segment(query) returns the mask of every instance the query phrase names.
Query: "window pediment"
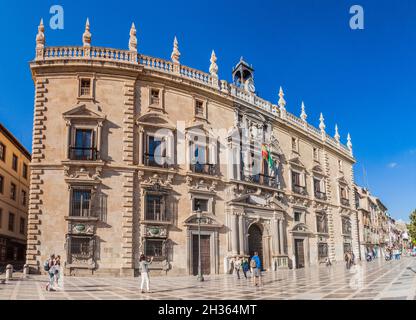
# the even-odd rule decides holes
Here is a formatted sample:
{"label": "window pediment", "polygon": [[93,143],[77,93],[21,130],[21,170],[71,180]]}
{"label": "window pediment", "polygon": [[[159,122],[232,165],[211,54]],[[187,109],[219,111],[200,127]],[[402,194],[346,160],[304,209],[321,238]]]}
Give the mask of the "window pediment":
{"label": "window pediment", "polygon": [[77,119],[84,120],[94,120],[100,122],[105,121],[106,117],[102,112],[98,110],[99,108],[100,107],[95,104],[91,103],[86,103],[77,106],[63,113],[63,116],[65,120],[73,120]]}
{"label": "window pediment", "polygon": [[312,169],[312,172],[320,176],[326,176],[326,175],[321,165],[317,164],[319,165],[315,165]]}
{"label": "window pediment", "polygon": [[293,167],[299,168],[305,170],[306,170],[306,168],[305,166],[299,158],[300,157],[296,156],[288,160],[289,164]]}
{"label": "window pediment", "polygon": [[[201,217],[201,226],[205,226],[217,228],[220,228],[224,225],[216,219],[213,215],[207,214],[203,214]],[[198,219],[197,214],[193,214],[185,220],[184,223],[185,226],[197,226],[198,224]]]}
{"label": "window pediment", "polygon": [[145,127],[153,127],[166,128],[174,131],[176,128],[175,124],[165,115],[158,112],[149,112],[143,115],[142,115],[137,118],[136,123]]}

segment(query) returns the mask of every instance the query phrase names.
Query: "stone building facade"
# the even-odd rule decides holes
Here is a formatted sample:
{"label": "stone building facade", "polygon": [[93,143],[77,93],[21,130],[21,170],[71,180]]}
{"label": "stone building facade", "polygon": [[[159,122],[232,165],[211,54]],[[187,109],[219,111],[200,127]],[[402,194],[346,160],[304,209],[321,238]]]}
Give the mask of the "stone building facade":
{"label": "stone building facade", "polygon": [[27,262],[36,272],[50,253],[60,254],[64,261],[66,273],[134,275],[140,253],[155,257],[152,268],[164,274],[197,274],[199,237],[201,244],[202,269],[205,275],[228,272],[231,257],[248,256],[258,250],[266,270],[291,267],[300,268],[318,264],[328,257],[333,261],[343,261],[344,251],[351,250],[358,254],[358,229],[355,202],[352,144],[348,134],[347,145],[341,144],[337,126],[334,137],[328,136],[322,114],[317,128],[309,124],[303,102],[299,118],[287,111],[282,88],[276,104],[262,99],[255,92],[253,67],[241,59],[233,70],[231,82],[219,79],[216,53],[211,54],[209,74],[181,65],[178,41],[175,37],[170,61],[143,55],[137,49],[136,29],[132,24],[128,50],[91,47],[91,30],[87,20],[82,47],[46,47],[43,23],[39,26],[36,41],[36,57],[30,64],[36,91]]}
{"label": "stone building facade", "polygon": [[8,264],[12,264],[17,269],[21,268],[25,263],[28,210],[29,192],[29,180],[30,176],[29,169],[31,158],[30,154],[9,130],[8,130],[0,123],[0,269]]}

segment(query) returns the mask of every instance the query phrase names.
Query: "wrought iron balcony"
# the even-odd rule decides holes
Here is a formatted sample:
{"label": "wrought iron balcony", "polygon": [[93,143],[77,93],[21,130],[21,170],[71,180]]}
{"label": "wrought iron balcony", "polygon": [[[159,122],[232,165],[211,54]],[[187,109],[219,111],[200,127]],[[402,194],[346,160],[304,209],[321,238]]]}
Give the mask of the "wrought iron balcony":
{"label": "wrought iron balcony", "polygon": [[298,185],[293,185],[292,191],[295,193],[302,195],[306,195],[307,194],[306,189],[306,187]]}
{"label": "wrought iron balcony", "polygon": [[216,165],[212,164],[203,164],[197,163],[195,164],[191,164],[191,170],[193,173],[197,173],[209,175],[215,175],[216,173]]}
{"label": "wrought iron balcony", "polygon": [[70,160],[78,160],[91,161],[100,160],[99,151],[95,148],[75,147],[70,147]]}
{"label": "wrought iron balcony", "polygon": [[258,174],[254,175],[251,175],[243,176],[243,180],[253,183],[259,184],[265,186],[271,187],[274,188],[278,188],[279,186],[278,182],[276,178],[276,177],[271,176],[263,174]]}
{"label": "wrought iron balcony", "polygon": [[326,193],[319,191],[315,190],[314,195],[315,193],[315,198],[322,200],[327,200],[327,198]]}
{"label": "wrought iron balcony", "polygon": [[152,154],[146,153],[144,155],[144,164],[147,166],[155,167],[168,168],[169,166],[168,162],[167,161],[168,158],[165,156],[160,156]]}
{"label": "wrought iron balcony", "polygon": [[350,206],[350,202],[349,199],[345,198],[341,198],[341,204],[344,206]]}

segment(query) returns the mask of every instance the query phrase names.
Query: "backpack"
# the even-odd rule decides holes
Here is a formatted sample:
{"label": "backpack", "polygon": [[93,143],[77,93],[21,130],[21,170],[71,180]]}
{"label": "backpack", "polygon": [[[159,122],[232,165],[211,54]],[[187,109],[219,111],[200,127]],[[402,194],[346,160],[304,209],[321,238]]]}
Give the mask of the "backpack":
{"label": "backpack", "polygon": [[251,259],[250,264],[251,269],[252,268],[256,268],[257,266],[256,261],[253,259]]}
{"label": "backpack", "polygon": [[44,265],[44,270],[47,271],[51,270],[50,269],[49,262],[49,260],[47,260],[45,261],[43,267]]}

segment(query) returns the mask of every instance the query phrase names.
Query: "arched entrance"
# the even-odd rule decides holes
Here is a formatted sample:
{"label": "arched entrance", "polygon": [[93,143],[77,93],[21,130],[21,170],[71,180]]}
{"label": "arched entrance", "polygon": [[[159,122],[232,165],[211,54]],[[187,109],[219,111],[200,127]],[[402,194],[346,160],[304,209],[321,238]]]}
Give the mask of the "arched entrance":
{"label": "arched entrance", "polygon": [[258,252],[259,257],[261,261],[261,265],[262,269],[264,269],[263,248],[263,236],[262,231],[258,225],[254,224],[253,224],[249,227],[248,232],[249,237],[248,235],[249,252],[250,256],[254,256],[254,252]]}

